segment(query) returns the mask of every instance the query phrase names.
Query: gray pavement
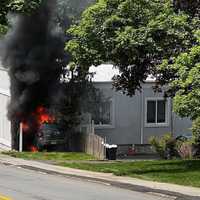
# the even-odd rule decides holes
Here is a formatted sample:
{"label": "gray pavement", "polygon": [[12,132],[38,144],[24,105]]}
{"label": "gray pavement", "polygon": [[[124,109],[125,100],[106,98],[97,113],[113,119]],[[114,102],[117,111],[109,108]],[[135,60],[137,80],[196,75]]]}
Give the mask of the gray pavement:
{"label": "gray pavement", "polygon": [[[166,196],[167,194],[167,199],[174,199],[175,196],[177,200],[193,199],[200,199],[200,189],[198,188],[181,186],[173,184],[161,183],[149,181],[126,177],[120,177],[112,175],[112,174],[92,172],[81,170],[74,169],[52,165],[45,163],[14,158],[0,154],[0,163],[7,165],[8,168],[14,169],[19,171],[24,170],[28,170],[29,173],[39,173],[40,175],[44,173],[50,177],[54,177],[56,179],[65,178],[67,182],[72,183],[71,179],[76,182],[78,177],[79,182],[84,184],[95,183],[101,183],[100,185],[115,191],[116,187],[131,190],[125,194],[127,194],[131,191],[135,192],[141,195],[142,194],[148,195],[153,194],[155,200],[156,200],[155,196],[157,196],[161,199],[163,199],[162,195]],[[139,200],[143,198],[143,197],[136,199]],[[93,199],[101,199],[101,197]],[[82,184],[77,184],[80,185],[80,189]],[[147,199],[151,199],[151,196]],[[90,199],[88,196],[86,199]],[[29,184],[31,185],[32,180]],[[3,174],[1,172],[2,176],[3,178]],[[120,188],[116,190],[121,190]],[[57,184],[56,182],[53,184]],[[132,197],[133,200],[135,199]],[[0,177],[1,180],[1,174]],[[50,185],[50,179],[49,182]]]}
{"label": "gray pavement", "polygon": [[4,165],[0,164],[0,200],[2,195],[7,196],[7,200],[9,198],[15,200],[79,200],[101,200],[105,199],[112,200],[120,200],[124,199],[129,200],[161,200],[174,199],[150,193],[145,193],[135,192],[123,189],[116,188],[102,182],[89,181],[79,179],[52,175],[35,171],[28,170],[11,165]]}

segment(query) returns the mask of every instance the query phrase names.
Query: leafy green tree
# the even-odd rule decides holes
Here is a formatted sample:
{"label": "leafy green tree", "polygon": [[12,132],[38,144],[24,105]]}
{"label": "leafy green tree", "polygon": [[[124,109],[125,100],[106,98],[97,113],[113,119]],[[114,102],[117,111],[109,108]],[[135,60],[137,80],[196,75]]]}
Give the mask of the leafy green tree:
{"label": "leafy green tree", "polygon": [[7,16],[8,12],[11,12],[26,13],[26,14],[31,12],[36,9],[37,9],[41,2],[41,0],[6,0],[1,0],[0,5],[0,35],[5,34],[7,30],[8,26]]}
{"label": "leafy green tree", "polygon": [[64,35],[66,35],[65,39],[67,42],[70,38],[69,34],[65,34],[67,29],[74,23],[79,20],[80,17],[82,12],[90,5],[93,3],[94,3],[95,0],[57,0],[57,6],[54,19],[55,19],[56,23],[61,29],[63,31]]}
{"label": "leafy green tree", "polygon": [[7,0],[2,0],[0,3],[0,35],[5,33],[7,29],[7,20],[6,16],[8,12],[9,8],[8,9],[9,3],[11,1]]}
{"label": "leafy green tree", "polygon": [[75,21],[80,18],[81,13],[91,4],[95,2],[95,0],[63,0],[57,0],[57,4],[58,16],[62,18],[63,19],[67,16],[73,21]]}
{"label": "leafy green tree", "polygon": [[179,10],[174,9],[172,0],[165,0],[161,1],[155,0],[150,1],[146,0],[99,0],[97,3],[87,9],[83,14],[80,23],[71,27],[71,28],[68,32],[72,35],[73,39],[67,43],[66,48],[72,55],[76,64],[83,70],[87,71],[89,66],[93,65],[97,66],[102,63],[109,62],[113,63],[115,67],[119,68],[121,74],[114,77],[114,85],[116,89],[121,90],[129,95],[133,95],[136,89],[140,89],[142,82],[146,79],[149,74],[157,74],[157,67],[161,64],[163,59],[169,59],[173,56],[177,56],[181,52],[192,46],[193,41],[191,19],[189,15]]}
{"label": "leafy green tree", "polygon": [[195,32],[195,35],[197,39],[197,44],[195,45],[185,53],[181,53],[176,59],[175,57],[173,64],[169,65],[167,60],[164,60],[162,65],[160,66],[168,70],[170,70],[174,72],[174,79],[171,79],[169,86],[171,92],[172,90],[175,96],[174,99],[174,111],[180,115],[182,117],[189,117],[194,120],[200,116],[200,30]]}
{"label": "leafy green tree", "polygon": [[183,0],[175,0],[174,5],[177,10],[184,10],[184,12],[188,13],[190,17],[193,26],[194,38],[197,38],[192,44],[192,48],[171,59],[171,62],[168,62],[168,60],[164,60],[162,64],[159,68],[162,75],[160,76],[161,82],[169,82],[169,86],[168,95],[174,96],[174,110],[179,116],[184,117],[188,117],[193,120],[192,129],[193,136],[197,151],[196,154],[200,155],[200,145],[199,141],[200,136],[199,132],[200,124],[200,100],[199,102],[200,96],[200,64],[200,0],[193,1]]}
{"label": "leafy green tree", "polygon": [[174,96],[174,110],[179,116],[184,117],[189,117],[193,122],[192,127],[192,131],[195,144],[196,151],[196,155],[200,156],[200,98],[200,28],[194,32],[196,38],[196,42],[192,48],[185,52],[180,54],[179,56],[173,59],[172,63],[170,63],[165,59],[160,67],[162,70],[171,71],[169,72],[173,73],[173,78],[169,79],[169,87],[168,94]]}
{"label": "leafy green tree", "polygon": [[35,10],[39,7],[42,1],[43,0],[11,0],[9,3],[9,9],[14,12],[24,13],[26,14],[30,13]]}

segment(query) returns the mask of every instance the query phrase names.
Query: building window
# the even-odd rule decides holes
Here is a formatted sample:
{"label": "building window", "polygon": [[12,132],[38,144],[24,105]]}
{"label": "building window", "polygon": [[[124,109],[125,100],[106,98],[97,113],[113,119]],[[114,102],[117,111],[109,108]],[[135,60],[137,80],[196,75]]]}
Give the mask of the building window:
{"label": "building window", "polygon": [[113,125],[113,100],[110,98],[106,98],[108,99],[105,99],[99,103],[97,108],[96,108],[94,113],[92,115],[92,119],[94,120],[94,124],[97,126],[106,126],[110,125],[109,126]]}
{"label": "building window", "polygon": [[164,99],[147,99],[146,102],[146,124],[147,126],[152,125],[167,125],[168,123],[168,105],[168,101]]}

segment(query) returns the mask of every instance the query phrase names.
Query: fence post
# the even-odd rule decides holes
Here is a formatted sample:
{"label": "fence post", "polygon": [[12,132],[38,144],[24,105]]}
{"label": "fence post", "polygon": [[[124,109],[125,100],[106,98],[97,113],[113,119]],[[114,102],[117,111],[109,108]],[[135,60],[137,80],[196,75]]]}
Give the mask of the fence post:
{"label": "fence post", "polygon": [[19,139],[19,152],[22,152],[23,150],[23,124],[21,121],[20,126]]}
{"label": "fence post", "polygon": [[104,142],[104,138],[103,138],[99,136],[94,134],[95,135],[91,134],[83,134],[83,138],[82,138],[84,143],[83,146],[83,152],[87,153],[88,154],[92,155],[99,159],[103,159],[105,158],[104,153],[105,155]]}
{"label": "fence post", "polygon": [[106,159],[106,145],[105,145],[107,141],[106,140],[106,136],[104,139],[104,159]]}
{"label": "fence post", "polygon": [[92,120],[91,127],[91,133],[94,134],[95,134],[94,121],[95,120]]}

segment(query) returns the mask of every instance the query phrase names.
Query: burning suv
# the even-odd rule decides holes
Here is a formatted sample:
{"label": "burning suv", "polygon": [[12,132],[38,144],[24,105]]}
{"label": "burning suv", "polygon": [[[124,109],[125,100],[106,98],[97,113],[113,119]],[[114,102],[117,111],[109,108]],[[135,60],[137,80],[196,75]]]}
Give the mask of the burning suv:
{"label": "burning suv", "polygon": [[45,123],[41,125],[38,131],[37,136],[35,140],[35,144],[39,151],[45,149],[49,150],[50,147],[56,147],[56,150],[61,150],[59,149],[64,148],[65,144],[65,135],[64,131],[60,130],[56,124],[51,124]]}

